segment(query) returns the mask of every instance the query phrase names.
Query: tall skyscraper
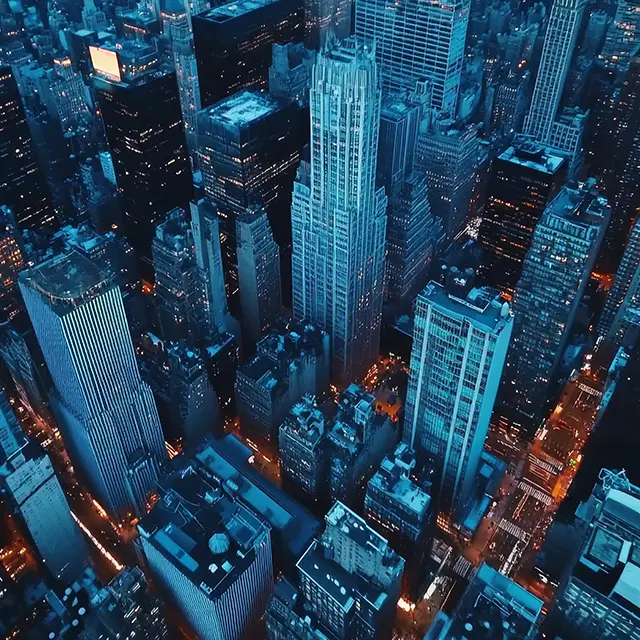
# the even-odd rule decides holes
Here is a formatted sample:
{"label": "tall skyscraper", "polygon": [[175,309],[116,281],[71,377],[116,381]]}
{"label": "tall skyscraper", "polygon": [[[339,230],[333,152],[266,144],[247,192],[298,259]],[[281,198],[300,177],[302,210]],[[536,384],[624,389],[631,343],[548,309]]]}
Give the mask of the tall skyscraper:
{"label": "tall skyscraper", "polygon": [[638,219],[629,237],[627,245],[614,279],[613,285],[607,294],[605,305],[598,326],[598,335],[607,338],[617,344],[622,344],[626,343],[625,336],[629,328],[640,325],[640,219]]}
{"label": "tall skyscraper", "polygon": [[278,247],[273,238],[266,211],[259,207],[250,210],[238,217],[236,225],[238,276],[242,316],[242,332],[244,343],[252,347],[277,322],[282,313],[282,305],[280,271],[280,256]]}
{"label": "tall skyscraper", "polygon": [[600,56],[609,64],[624,67],[628,65],[632,56],[637,55],[637,51],[640,44],[640,3],[636,0],[618,0],[614,20],[609,26]]}
{"label": "tall skyscraper", "polygon": [[460,123],[445,119],[436,121],[418,135],[415,166],[417,170],[426,172],[429,197],[433,216],[440,219],[448,240],[453,240],[457,234],[465,228],[470,218],[470,205],[480,159],[480,140],[477,134],[477,125]]}
{"label": "tall skyscraper", "polygon": [[452,267],[445,287],[432,281],[417,298],[414,333],[406,407],[403,440],[421,455],[432,457],[438,467],[434,498],[439,510],[455,510],[465,507],[472,494],[505,360],[513,323],[508,304],[501,301],[492,289],[470,289],[462,275],[455,272]]}
{"label": "tall skyscraper", "polygon": [[234,314],[238,309],[237,255],[236,220],[255,204],[266,208],[274,237],[280,248],[283,265],[287,265],[291,242],[291,225],[290,214],[291,192],[302,144],[302,111],[295,100],[278,98],[258,91],[242,91],[201,111],[198,117],[198,149],[205,196],[217,209],[220,217],[225,275],[230,304]]}
{"label": "tall skyscraper", "polygon": [[390,95],[382,102],[378,156],[378,177],[389,197],[387,212],[386,302],[391,313],[403,313],[413,302],[418,292],[425,285],[434,245],[433,220],[428,196],[427,177],[413,170],[415,148],[423,106],[418,100],[404,98],[399,95]]}
{"label": "tall skyscraper", "polygon": [[291,216],[293,234],[292,281],[294,314],[296,318],[309,320],[327,331],[331,339],[334,379],[345,385],[365,374],[378,352],[383,296],[386,195],[375,183],[381,92],[373,49],[355,38],[350,38],[339,44],[334,43],[319,55],[314,69],[311,91],[311,161],[301,166],[294,188]]}
{"label": "tall skyscraper", "polygon": [[566,160],[549,149],[526,140],[519,140],[493,161],[489,182],[485,211],[479,233],[479,243],[484,250],[480,274],[484,282],[512,296],[521,273],[522,265],[531,242],[535,227],[549,202],[553,199],[564,182],[566,174]]}
{"label": "tall skyscraper", "polygon": [[304,41],[306,46],[317,51],[326,44],[331,33],[339,39],[343,39],[351,35],[352,30],[351,26],[352,20],[353,0],[304,0]]}
{"label": "tall skyscraper", "polygon": [[154,300],[158,318],[159,329],[164,339],[174,341],[191,337],[200,338],[201,327],[199,321],[199,315],[202,311],[200,303],[202,296],[202,290],[197,269],[191,227],[184,209],[174,209],[156,228],[152,246],[153,264],[155,275]]}
{"label": "tall skyscraper", "polygon": [[6,206],[0,205],[0,321],[16,320],[23,310],[23,304],[18,288],[18,274],[24,266],[25,258],[21,232],[18,228],[12,211]]}
{"label": "tall skyscraper", "polygon": [[547,142],[551,136],[553,125],[557,116],[561,98],[582,20],[586,0],[554,0],[550,15],[538,73],[529,112],[525,120],[524,133],[541,142]]}
{"label": "tall skyscraper", "polygon": [[75,251],[52,259],[21,273],[20,286],[30,318],[53,380],[52,405],[58,418],[64,441],[75,467],[85,478],[95,498],[115,517],[124,518],[131,514],[145,514],[147,496],[155,486],[160,466],[167,456],[152,391],[140,378],[119,288],[89,260]]}
{"label": "tall skyscraper", "polygon": [[270,530],[268,526],[240,502],[226,493],[219,482],[203,478],[190,466],[165,480],[160,488],[161,498],[151,511],[139,524],[140,544],[154,577],[170,596],[201,640],[241,640],[257,633],[257,623],[265,608],[273,587],[273,573]]}
{"label": "tall skyscraper", "polygon": [[610,211],[606,200],[598,195],[591,182],[577,188],[564,187],[547,208],[535,229],[513,300],[513,307],[515,319],[513,340],[507,363],[501,395],[507,405],[529,419],[531,428],[537,428],[537,422],[544,416],[575,318],[590,276],[609,219]]}
{"label": "tall skyscraper", "polygon": [[230,333],[237,333],[236,323],[228,310],[225,287],[219,218],[216,209],[204,199],[190,202],[191,224],[195,250],[196,262],[202,289],[202,313],[204,317],[204,323],[203,332],[208,333],[211,338],[214,334]]}
{"label": "tall skyscraper", "polygon": [[465,42],[470,9],[470,0],[459,0],[449,3],[425,3],[418,0],[402,0],[398,3],[391,0],[355,0],[355,35],[376,42],[375,51],[385,89],[393,90],[414,89],[417,81],[426,79],[431,82],[432,96],[429,107],[451,119],[455,117],[464,58]]}
{"label": "tall skyscraper", "polygon": [[173,208],[187,206],[192,194],[192,179],[187,150],[175,72],[156,64],[138,65],[136,60],[149,55],[154,60],[154,45],[138,41],[126,40],[120,48],[91,48],[93,65],[95,70],[94,82],[98,103],[105,126],[107,139],[113,160],[119,194],[124,217],[124,231],[142,261],[143,277],[152,277],[151,258],[151,244],[155,225]]}
{"label": "tall skyscraper", "polygon": [[325,517],[325,531],[318,541],[314,541],[297,563],[301,591],[308,609],[316,618],[321,630],[326,629],[329,634],[341,640],[352,638],[390,638],[395,619],[404,565],[404,560],[390,548],[386,540],[367,525],[365,521],[341,503],[337,501]]}
{"label": "tall skyscraper", "polygon": [[617,268],[640,207],[640,56],[634,56],[630,61],[621,88],[616,94],[618,98],[612,106],[607,102],[603,107],[610,110],[611,130],[603,126],[604,132],[600,153],[605,192],[612,206],[611,221],[605,237],[602,253],[598,260],[598,270],[612,274]]}
{"label": "tall skyscraper", "polygon": [[582,150],[582,132],[558,120],[560,102],[582,23],[586,0],[554,0],[549,19],[539,67],[529,112],[525,119],[523,132],[539,142],[555,144],[556,148],[568,154],[574,170],[578,167]]}
{"label": "tall skyscraper", "polygon": [[54,212],[44,177],[36,161],[35,152],[16,80],[10,66],[0,66],[0,205],[5,205],[11,208],[21,229],[38,229],[52,225],[55,221]]}
{"label": "tall skyscraper", "polygon": [[250,88],[263,91],[267,88],[269,68],[271,64],[272,43],[302,42],[304,32],[302,3],[298,0],[241,0],[233,3],[223,3],[193,17],[193,31],[200,83],[201,103],[204,109],[243,89]]}
{"label": "tall skyscraper", "polygon": [[64,493],[56,476],[49,458],[36,442],[30,442],[24,435],[3,392],[0,396],[0,489],[8,505],[22,521],[39,555],[53,578],[69,582],[80,574],[88,558],[88,549],[80,531],[73,519]]}

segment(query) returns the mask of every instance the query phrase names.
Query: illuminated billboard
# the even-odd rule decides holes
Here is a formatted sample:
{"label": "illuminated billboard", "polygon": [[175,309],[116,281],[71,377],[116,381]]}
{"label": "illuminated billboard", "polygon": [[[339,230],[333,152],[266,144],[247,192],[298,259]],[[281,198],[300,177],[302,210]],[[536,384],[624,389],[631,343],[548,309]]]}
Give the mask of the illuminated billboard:
{"label": "illuminated billboard", "polygon": [[89,46],[91,61],[94,68],[95,72],[112,80],[120,82],[121,78],[118,56],[116,51],[95,46]]}

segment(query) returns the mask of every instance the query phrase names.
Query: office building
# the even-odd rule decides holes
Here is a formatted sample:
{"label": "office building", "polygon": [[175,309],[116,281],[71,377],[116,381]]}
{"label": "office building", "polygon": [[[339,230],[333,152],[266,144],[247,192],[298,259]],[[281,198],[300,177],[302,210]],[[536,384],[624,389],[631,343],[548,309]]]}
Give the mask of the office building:
{"label": "office building", "polygon": [[313,396],[306,395],[293,406],[279,428],[279,455],[282,487],[306,504],[314,507],[324,498],[325,476],[325,436],[328,420]]}
{"label": "office building", "polygon": [[25,259],[22,238],[12,211],[6,206],[0,204],[0,315],[1,321],[16,320],[23,310],[23,304],[18,288],[18,274],[23,267]]}
{"label": "office building", "polygon": [[73,519],[64,493],[56,476],[49,458],[35,441],[28,441],[23,433],[10,405],[2,392],[0,399],[0,490],[8,507],[13,511],[25,528],[46,568],[54,579],[68,582],[81,573],[88,556],[88,550],[80,531]]}
{"label": "office building", "polygon": [[384,458],[378,470],[368,482],[364,503],[364,516],[369,525],[387,539],[390,545],[405,561],[405,571],[403,577],[403,592],[411,600],[415,599],[425,577],[424,566],[428,547],[427,540],[431,514],[430,486],[418,478],[415,456],[406,443],[400,443],[392,454]]}
{"label": "office building", "polygon": [[151,390],[140,378],[119,289],[90,260],[75,251],[49,260],[20,274],[20,288],[33,326],[53,381],[51,399],[66,447],[76,470],[86,481],[93,495],[111,515],[119,519],[145,512],[147,496],[154,487],[166,453],[157,411]]}
{"label": "office building", "polygon": [[524,133],[541,142],[547,142],[550,138],[553,125],[557,116],[561,98],[582,20],[584,9],[586,4],[585,0],[555,0],[552,6],[537,77],[532,98],[530,110],[525,120]]}
{"label": "office building", "polygon": [[512,346],[509,355],[501,394],[507,405],[529,419],[531,429],[536,428],[548,405],[576,315],[589,279],[610,215],[606,199],[599,195],[591,182],[577,188],[564,187],[547,208],[535,229],[513,300],[513,310],[515,318]]}
{"label": "office building", "polygon": [[422,105],[417,99],[407,99],[397,95],[385,97],[382,102],[378,156],[378,179],[383,185],[389,197],[387,213],[386,303],[393,312],[402,312],[412,303],[419,290],[424,286],[433,252],[433,221],[430,208],[426,176],[413,171],[414,156]]}
{"label": "office building", "polygon": [[307,394],[318,395],[325,392],[328,387],[330,366],[329,339],[327,333],[307,323],[306,325],[292,325],[275,329],[258,342],[256,355],[247,363],[238,368],[235,386],[236,407],[241,428],[248,436],[267,443],[277,452],[278,430],[292,406]]}
{"label": "office building", "polygon": [[483,250],[480,276],[484,282],[511,296],[520,277],[523,262],[530,246],[534,230],[545,209],[564,183],[566,172],[566,161],[552,150],[527,140],[520,139],[494,160],[489,180],[485,210],[478,237],[479,243]]}
{"label": "office building", "polygon": [[480,141],[477,134],[477,125],[468,125],[448,120],[436,120],[431,127],[420,133],[417,144],[415,165],[417,170],[426,172],[429,199],[433,216],[440,219],[448,240],[452,241],[458,233],[464,230],[470,219],[471,199],[480,160]]}
{"label": "office building", "polygon": [[380,66],[380,72],[385,89],[395,91],[406,89],[413,91],[418,80],[429,80],[432,87],[432,96],[429,106],[437,113],[449,118],[455,117],[464,59],[465,44],[470,8],[470,0],[459,0],[450,4],[438,4],[424,3],[417,0],[403,0],[399,4],[388,0],[355,0],[355,33],[359,37],[376,42],[376,58]]}
{"label": "office building", "polygon": [[598,260],[598,270],[605,273],[613,274],[617,268],[621,258],[640,206],[640,56],[633,56],[619,91],[614,94],[619,99],[604,103],[603,108],[610,118],[608,126],[603,126],[602,141],[599,151],[605,191],[612,207],[611,221],[605,237],[602,253]]}
{"label": "office building", "polygon": [[84,632],[88,637],[103,640],[114,637],[127,638],[140,638],[144,640],[164,640],[169,637],[169,630],[166,623],[162,601],[150,589],[144,574],[139,567],[126,568],[92,597],[88,614],[83,621]]}
{"label": "office building", "polygon": [[255,514],[225,493],[218,482],[208,480],[190,466],[163,481],[159,488],[160,498],[149,514],[139,522],[140,545],[155,580],[169,595],[198,637],[204,640],[242,640],[256,632],[259,618],[264,611],[273,586],[270,529]]}
{"label": "office building", "polygon": [[227,291],[232,308],[235,312],[239,304],[237,273],[237,253],[236,222],[253,204],[265,207],[275,240],[280,247],[283,264],[288,265],[284,257],[289,255],[291,240],[290,206],[292,186],[303,140],[301,110],[297,102],[279,98],[256,91],[242,91],[201,111],[198,116],[198,151],[206,199],[216,207],[219,215]]}
{"label": "office building", "polygon": [[555,608],[551,615],[555,619],[557,628],[565,637],[612,638],[627,638],[634,640],[640,639],[640,623],[638,589],[640,570],[637,553],[640,537],[640,488],[630,483],[624,474],[603,469],[589,499],[578,507],[576,515],[580,536],[572,547],[569,571],[564,577]]}
{"label": "office building", "polygon": [[202,294],[202,287],[196,267],[196,261],[191,226],[184,209],[173,209],[156,228],[152,244],[153,265],[155,274],[154,301],[157,314],[159,331],[164,339],[172,341],[190,338],[200,338],[201,327],[198,316],[202,314],[201,300]]}
{"label": "office building", "polygon": [[491,132],[499,136],[508,137],[521,130],[526,111],[530,78],[530,73],[509,72],[506,78],[500,81],[495,88],[492,102],[490,126]]}
{"label": "office building", "polygon": [[[318,132],[311,140],[311,164],[302,163],[294,187],[291,215],[293,235],[292,282],[294,318],[308,320],[327,331],[331,338],[333,379],[344,385],[363,377],[378,353],[384,282],[384,250],[386,227],[386,198],[383,188],[376,188],[376,168],[381,92],[373,49],[353,37],[335,44],[319,55],[314,67],[311,93],[311,131]],[[345,108],[345,104],[355,104],[357,108]],[[354,132],[345,138],[344,131]]]}
{"label": "office building", "polygon": [[344,39],[352,34],[352,26],[353,0],[304,0],[304,44],[312,50],[319,51],[325,46],[332,35],[339,39]]}
{"label": "office building", "polygon": [[242,333],[245,344],[250,348],[272,327],[276,324],[282,313],[282,305],[280,271],[280,255],[278,246],[274,240],[266,211],[260,207],[254,207],[238,217],[236,223],[238,278],[242,317]]}
{"label": "office building", "polygon": [[604,308],[598,324],[598,335],[608,339],[616,344],[629,346],[626,338],[635,338],[635,330],[626,335],[629,329],[637,325],[640,320],[640,219],[635,224],[629,237],[627,245],[614,279],[613,284],[607,295]]}
{"label": "office building", "polygon": [[272,60],[272,43],[300,42],[303,38],[303,12],[301,3],[296,0],[241,0],[237,2],[219,5],[193,16],[192,22],[202,107],[208,107],[246,88],[251,88],[259,91],[267,88],[269,70]]}
{"label": "office building", "polygon": [[465,506],[472,494],[506,355],[513,324],[508,304],[501,301],[494,290],[470,288],[468,274],[459,273],[451,266],[445,287],[432,281],[417,298],[414,333],[405,414],[403,441],[420,454],[432,457],[438,466],[433,497],[439,510],[456,510]]}
{"label": "office building", "polygon": [[201,287],[200,314],[203,323],[202,332],[207,333],[210,340],[219,341],[214,337],[218,334],[232,333],[237,336],[237,324],[234,318],[230,315],[227,304],[220,237],[220,226],[217,210],[204,199],[190,202],[191,224],[197,269]]}
{"label": "office building", "polygon": [[640,6],[636,0],[617,0],[614,20],[609,25],[600,57],[608,64],[624,68],[628,66],[632,57],[637,54],[637,50],[640,45]]}
{"label": "office building", "polygon": [[390,639],[395,620],[397,604],[400,592],[404,560],[391,549],[386,540],[368,526],[365,521],[338,501],[325,516],[325,530],[322,536],[311,544],[297,564],[299,575],[300,591],[304,597],[307,608],[317,619],[320,627],[337,638]]}
{"label": "office building", "polygon": [[148,333],[140,341],[136,349],[142,377],[153,391],[166,440],[183,448],[193,449],[208,438],[221,433],[221,421],[218,400],[209,380],[204,361],[199,350],[182,341],[165,343],[152,334]]}
{"label": "office building", "polygon": [[196,458],[209,478],[216,478],[232,498],[240,503],[265,522],[270,529],[274,573],[291,576],[295,574],[295,564],[321,528],[321,523],[304,507],[278,486],[261,471],[256,468],[255,451],[241,443],[233,434],[221,438],[210,441],[207,446],[196,454]]}
{"label": "office building", "polygon": [[366,392],[362,387],[352,384],[344,390],[339,401],[337,414],[326,435],[326,481],[329,503],[340,501],[355,508],[361,502],[368,480],[373,474],[385,456],[393,450],[398,440],[397,425],[385,414],[377,410],[375,396]]}
{"label": "office building", "polygon": [[485,638],[498,637],[504,640],[532,640],[536,638],[539,630],[537,625],[544,603],[526,589],[508,578],[485,563],[483,563],[467,587],[451,617],[441,612],[437,616],[424,640],[454,640],[458,638]]}
{"label": "office building", "polygon": [[36,161],[35,151],[18,87],[10,66],[0,66],[0,205],[8,206],[12,210],[20,229],[37,229],[55,225],[55,216],[44,176]]}
{"label": "office building", "polygon": [[91,53],[95,74],[93,79],[98,105],[104,122],[107,140],[113,161],[121,206],[124,216],[124,232],[140,258],[144,277],[152,279],[151,244],[155,226],[172,209],[187,206],[192,194],[192,180],[175,72],[161,65],[159,55],[154,42],[148,43],[138,40],[125,40],[117,48],[91,47]]}

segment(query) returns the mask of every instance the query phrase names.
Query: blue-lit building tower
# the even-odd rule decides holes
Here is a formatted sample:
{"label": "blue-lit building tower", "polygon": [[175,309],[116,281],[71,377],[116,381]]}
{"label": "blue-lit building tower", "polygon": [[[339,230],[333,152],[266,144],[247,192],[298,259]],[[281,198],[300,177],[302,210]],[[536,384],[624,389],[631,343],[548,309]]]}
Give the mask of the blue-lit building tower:
{"label": "blue-lit building tower", "polygon": [[355,38],[350,38],[339,44],[333,43],[319,55],[314,69],[310,94],[311,128],[311,162],[301,164],[294,188],[291,216],[293,239],[292,273],[294,317],[309,320],[329,333],[331,340],[334,379],[344,385],[364,375],[378,352],[383,296],[385,231],[387,199],[382,188],[376,188],[376,170],[381,93],[374,48]]}
{"label": "blue-lit building tower", "polygon": [[434,497],[440,510],[456,510],[466,505],[472,493],[506,356],[513,323],[508,304],[502,302],[495,291],[490,289],[472,289],[459,284],[463,278],[453,272],[444,287],[432,281],[417,298],[409,383],[407,394],[403,440],[419,453],[433,459],[437,467]]}
{"label": "blue-lit building tower", "polygon": [[114,517],[121,519],[145,513],[147,496],[154,489],[160,466],[167,456],[157,411],[151,390],[140,378],[119,288],[86,257],[74,251],[49,260],[20,274],[20,286],[30,318],[53,381],[52,405],[74,466],[86,480],[93,495]]}

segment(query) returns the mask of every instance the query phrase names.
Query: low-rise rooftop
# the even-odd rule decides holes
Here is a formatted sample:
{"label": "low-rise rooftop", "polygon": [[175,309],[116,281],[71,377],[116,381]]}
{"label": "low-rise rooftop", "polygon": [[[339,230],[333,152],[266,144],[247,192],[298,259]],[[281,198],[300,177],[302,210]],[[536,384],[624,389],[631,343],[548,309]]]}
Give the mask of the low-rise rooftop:
{"label": "low-rise rooftop", "polygon": [[230,20],[239,16],[244,15],[263,8],[280,0],[239,0],[220,5],[213,8],[200,14],[199,17],[216,22],[224,22]]}

